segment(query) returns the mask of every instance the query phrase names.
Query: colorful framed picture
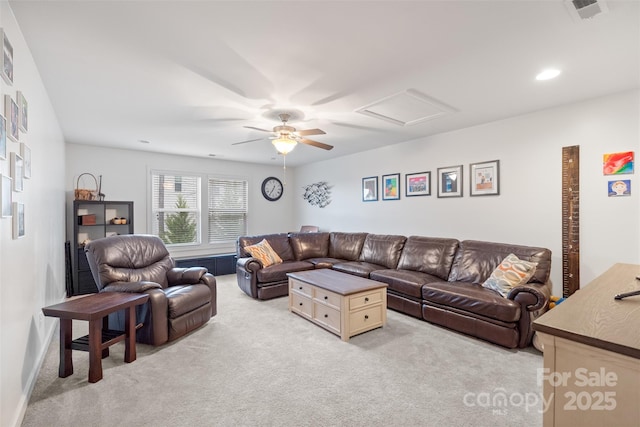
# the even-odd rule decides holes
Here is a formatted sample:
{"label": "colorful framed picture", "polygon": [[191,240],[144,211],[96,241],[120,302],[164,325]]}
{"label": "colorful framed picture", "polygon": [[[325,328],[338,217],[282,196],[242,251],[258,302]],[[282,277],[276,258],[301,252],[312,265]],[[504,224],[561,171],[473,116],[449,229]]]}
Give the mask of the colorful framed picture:
{"label": "colorful framed picture", "polygon": [[431,195],[431,176],[430,172],[420,172],[418,173],[405,174],[405,187],[406,197],[419,196],[426,196]]}
{"label": "colorful framed picture", "polygon": [[13,239],[17,239],[21,238],[25,236],[25,208],[24,203],[17,202],[13,202]]}
{"label": "colorful framed picture", "polygon": [[19,110],[17,105],[10,95],[5,95],[5,117],[7,121],[7,126],[8,128],[7,133],[10,139],[14,141],[19,141],[19,127],[18,122]]}
{"label": "colorful framed picture", "polygon": [[364,202],[377,201],[378,199],[378,176],[368,177],[362,179],[362,199]]}
{"label": "colorful framed picture", "polygon": [[383,189],[382,200],[400,200],[400,173],[382,175],[382,185]]}
{"label": "colorful framed picture", "polygon": [[4,175],[0,175],[1,178],[0,189],[1,217],[12,217],[12,179],[9,177]]}
{"label": "colorful framed picture", "polygon": [[19,129],[23,132],[26,133],[28,129],[28,103],[21,91],[17,91],[17,95],[16,96],[19,113],[18,121],[19,125]]}
{"label": "colorful framed picture", "polygon": [[20,148],[20,154],[23,160],[23,177],[27,179],[31,179],[31,151],[29,147],[25,143],[21,143]]}
{"label": "colorful framed picture", "polygon": [[438,175],[438,188],[437,197],[441,198],[450,197],[463,197],[463,168],[461,164],[457,166],[453,166],[440,168],[437,169]]}
{"label": "colorful framed picture", "polygon": [[22,192],[24,188],[24,183],[23,166],[24,168],[23,158],[18,154],[14,152],[11,152],[11,176],[13,180],[13,190],[17,192]]}
{"label": "colorful framed picture", "polygon": [[6,160],[7,137],[6,126],[6,119],[0,113],[0,159],[4,160],[5,158]]}
{"label": "colorful framed picture", "polygon": [[13,85],[13,48],[9,41],[5,32],[3,29],[0,29],[0,37],[2,40],[3,47],[2,64],[1,71],[2,77],[8,85]]}
{"label": "colorful framed picture", "polygon": [[499,195],[499,160],[490,161],[470,164],[470,196]]}
{"label": "colorful framed picture", "polygon": [[617,180],[613,181],[608,181],[608,193],[609,197],[631,196],[631,180]]}
{"label": "colorful framed picture", "polygon": [[603,157],[603,175],[632,174],[634,171],[634,154],[633,150],[628,152],[623,152],[604,154]]}

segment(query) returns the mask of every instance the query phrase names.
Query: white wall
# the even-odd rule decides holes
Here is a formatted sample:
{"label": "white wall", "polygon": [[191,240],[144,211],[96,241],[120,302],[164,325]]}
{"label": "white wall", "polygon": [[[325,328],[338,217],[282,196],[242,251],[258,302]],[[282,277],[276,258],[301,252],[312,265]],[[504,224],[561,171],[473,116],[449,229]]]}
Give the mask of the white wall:
{"label": "white wall", "polygon": [[[624,177],[633,181],[631,197],[611,198],[607,196],[607,177],[602,174],[602,155],[606,153],[632,150],[640,157],[640,91],[631,91],[447,133],[298,168],[296,172],[297,187],[325,180],[332,186],[332,203],[321,209],[310,205],[297,193],[294,206],[299,223],[318,225],[324,230],[361,231],[485,240],[546,247],[552,250],[552,277],[555,295],[562,295],[561,189],[562,146],[580,145],[580,243],[581,283],[583,287],[616,262],[640,263],[640,183],[635,174]],[[469,197],[469,163],[500,159],[500,196]],[[361,178],[401,172],[401,201],[361,202]],[[437,198],[436,168],[464,164],[464,198]],[[406,198],[404,185],[405,173],[432,171],[432,196]]]}
{"label": "white wall", "polygon": [[[189,172],[246,178],[249,182],[249,234],[290,231],[298,227],[293,222],[293,197],[290,191],[294,168],[287,168],[287,183],[282,198],[275,202],[270,202],[263,198],[261,191],[262,181],[269,176],[275,176],[283,179],[282,164],[274,162],[274,166],[235,162],[213,159],[179,156],[129,150],[114,149],[74,144],[66,144],[66,161],[68,166],[66,175],[67,205],[71,203],[78,176],[82,173],[89,172],[97,177],[102,174],[102,191],[106,196],[106,200],[134,201],[134,233],[151,233],[148,223],[148,183],[150,170],[155,169],[173,171]],[[216,253],[235,252],[235,245],[206,252],[198,251],[194,252],[171,250],[172,256],[202,255]],[[93,182],[83,179],[86,187]]]}
{"label": "white wall", "polygon": [[[7,34],[14,50],[14,84],[10,86],[0,79],[0,90],[4,107],[4,95],[9,94],[15,99],[17,90],[22,91],[28,101],[29,111],[28,133],[20,133],[20,141],[28,144],[32,153],[32,178],[24,181],[24,192],[13,192],[13,200],[25,203],[25,237],[18,240],[12,240],[12,218],[0,218],[0,426],[19,425],[43,357],[57,323],[54,318],[44,318],[40,308],[60,301],[65,294],[64,221],[64,142],[60,128],[37,69],[7,2],[0,2],[0,25]],[[9,155],[6,160],[0,160],[0,174],[10,175]],[[7,140],[7,154],[20,151],[19,143]]]}

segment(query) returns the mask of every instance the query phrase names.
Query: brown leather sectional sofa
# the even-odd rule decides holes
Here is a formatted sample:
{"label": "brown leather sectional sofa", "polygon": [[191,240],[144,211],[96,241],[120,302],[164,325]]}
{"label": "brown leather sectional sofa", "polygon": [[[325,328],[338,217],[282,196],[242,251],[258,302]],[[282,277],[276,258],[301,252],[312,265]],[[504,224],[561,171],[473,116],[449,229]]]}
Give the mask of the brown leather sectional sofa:
{"label": "brown leather sectional sofa", "polygon": [[[317,268],[327,268],[387,283],[388,308],[510,348],[523,348],[530,345],[533,333],[531,323],[547,309],[552,286],[550,281],[551,251],[545,248],[478,241],[416,236],[382,235],[365,233],[321,232],[259,235],[239,237],[237,248],[237,277],[239,287],[251,297],[263,300],[288,295],[288,280],[286,273]],[[506,297],[480,286],[510,253],[521,259],[538,263],[535,274],[527,284],[513,288]],[[260,262],[245,251],[245,247],[263,241],[267,240],[282,259],[282,263],[263,268]]]}

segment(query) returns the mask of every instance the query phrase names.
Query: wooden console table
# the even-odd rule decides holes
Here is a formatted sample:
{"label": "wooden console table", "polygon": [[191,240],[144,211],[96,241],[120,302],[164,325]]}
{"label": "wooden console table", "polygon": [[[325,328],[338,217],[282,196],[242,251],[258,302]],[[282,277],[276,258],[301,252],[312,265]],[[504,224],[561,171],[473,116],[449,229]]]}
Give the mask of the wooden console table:
{"label": "wooden console table", "polygon": [[640,284],[640,265],[616,264],[602,275],[536,320],[532,323],[544,346],[544,370],[539,377],[543,384],[544,401],[548,403],[548,407],[544,407],[543,423],[545,427],[556,426],[640,426],[640,295],[614,301],[614,295],[640,290]]}
{"label": "wooden console table", "polygon": [[[71,354],[72,350],[89,351],[89,368],[88,381],[93,384],[103,378],[101,359],[109,355],[108,347],[125,339],[125,362],[129,363],[135,361],[136,357],[135,336],[136,325],[135,306],[145,303],[150,297],[146,294],[105,292],[74,299],[43,308],[43,313],[47,316],[60,318],[60,350],[59,377],[67,377],[73,374],[73,366]],[[125,309],[126,331],[116,331],[108,329],[108,314]],[[84,320],[89,321],[89,334],[72,341],[72,320]]]}

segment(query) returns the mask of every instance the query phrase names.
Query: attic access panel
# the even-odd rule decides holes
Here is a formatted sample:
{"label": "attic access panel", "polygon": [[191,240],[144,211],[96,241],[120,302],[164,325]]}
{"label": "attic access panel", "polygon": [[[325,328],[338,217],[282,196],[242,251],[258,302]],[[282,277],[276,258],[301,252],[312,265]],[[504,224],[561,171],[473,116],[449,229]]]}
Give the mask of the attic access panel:
{"label": "attic access panel", "polygon": [[456,111],[455,109],[424,94],[414,89],[410,89],[387,97],[357,109],[356,112],[393,123],[402,126],[408,126],[417,124],[426,121],[446,116]]}

